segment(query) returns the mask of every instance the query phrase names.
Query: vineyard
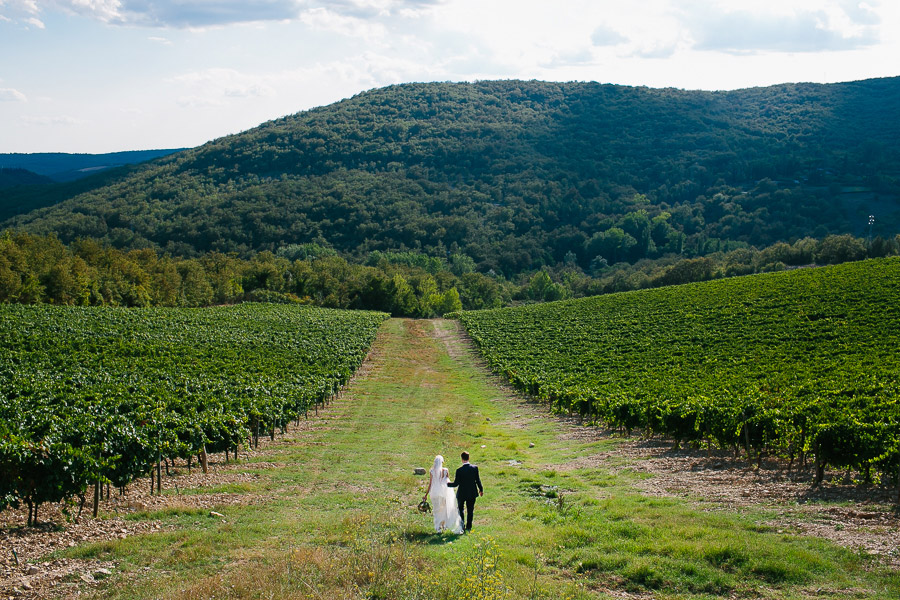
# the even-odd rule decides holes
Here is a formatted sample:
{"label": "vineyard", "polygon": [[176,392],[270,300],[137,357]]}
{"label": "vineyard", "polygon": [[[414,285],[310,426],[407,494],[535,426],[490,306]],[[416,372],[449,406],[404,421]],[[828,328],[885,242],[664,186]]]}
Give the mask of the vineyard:
{"label": "vineyard", "polygon": [[574,412],[622,430],[640,429],[699,447],[731,449],[757,461],[774,454],[786,460],[788,469],[813,459],[816,483],[822,481],[828,467],[848,470],[867,482],[899,483],[900,466],[900,259],[883,259],[823,268],[807,269],[523,307],[458,313],[460,319],[492,368],[509,379],[520,390],[550,402],[555,410]]}
{"label": "vineyard", "polygon": [[139,476],[154,474],[159,489],[162,464],[176,459],[197,460],[204,467],[207,452],[236,452],[240,444],[258,442],[260,433],[272,436],[338,392],[362,362],[386,314],[258,303],[207,309],[127,309],[0,305],[0,507],[28,505],[30,524],[37,521],[38,507],[45,502],[65,501],[73,510],[93,486],[95,502],[104,485],[122,488]]}

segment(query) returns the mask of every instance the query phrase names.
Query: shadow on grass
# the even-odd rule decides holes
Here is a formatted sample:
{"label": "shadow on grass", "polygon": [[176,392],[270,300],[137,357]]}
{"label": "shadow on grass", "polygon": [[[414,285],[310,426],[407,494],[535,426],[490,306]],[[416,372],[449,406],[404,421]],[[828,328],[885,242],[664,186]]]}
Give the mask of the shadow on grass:
{"label": "shadow on grass", "polygon": [[444,545],[451,543],[464,537],[463,535],[459,534],[430,532],[424,531],[405,531],[401,536],[405,541],[413,543],[431,545]]}

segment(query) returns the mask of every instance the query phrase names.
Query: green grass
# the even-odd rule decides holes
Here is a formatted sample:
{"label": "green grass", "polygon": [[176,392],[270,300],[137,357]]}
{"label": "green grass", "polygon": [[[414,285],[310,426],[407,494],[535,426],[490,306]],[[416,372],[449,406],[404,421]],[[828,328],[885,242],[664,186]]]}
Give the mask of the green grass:
{"label": "green grass", "polygon": [[[571,467],[573,459],[606,451],[614,441],[593,442],[561,437],[562,426],[551,418],[515,419],[535,409],[508,398],[469,357],[450,358],[441,341],[432,339],[428,322],[391,320],[384,325],[375,349],[375,369],[355,382],[351,392],[322,414],[311,431],[295,434],[295,445],[280,445],[265,459],[278,465],[264,477],[270,500],[259,505],[218,507],[226,522],[195,510],[175,509],[133,516],[159,520],[172,529],[127,539],[82,546],[65,552],[66,556],[116,561],[118,574],[96,593],[109,598],[440,598],[604,598],[630,593],[661,598],[806,598],[824,590],[838,597],[895,598],[900,590],[897,575],[862,556],[818,539],[780,534],[744,513],[704,512],[679,499],[644,497],[633,486],[637,474]],[[433,534],[429,518],[414,511],[427,481],[412,474],[414,466],[429,466],[435,454],[443,454],[452,470],[462,449],[468,449],[481,469],[486,492],[477,502],[474,533],[464,536]],[[458,583],[468,577],[474,578],[464,591]]]}

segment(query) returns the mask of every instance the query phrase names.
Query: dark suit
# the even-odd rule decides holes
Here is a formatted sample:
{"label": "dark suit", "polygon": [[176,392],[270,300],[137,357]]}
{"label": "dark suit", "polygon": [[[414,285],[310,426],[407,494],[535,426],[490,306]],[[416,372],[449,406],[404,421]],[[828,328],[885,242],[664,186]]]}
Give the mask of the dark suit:
{"label": "dark suit", "polygon": [[448,483],[448,487],[457,487],[457,496],[458,506],[461,518],[465,523],[465,530],[471,530],[472,524],[475,501],[479,494],[483,492],[483,487],[479,475],[478,467],[469,463],[465,463],[456,470],[454,481]]}

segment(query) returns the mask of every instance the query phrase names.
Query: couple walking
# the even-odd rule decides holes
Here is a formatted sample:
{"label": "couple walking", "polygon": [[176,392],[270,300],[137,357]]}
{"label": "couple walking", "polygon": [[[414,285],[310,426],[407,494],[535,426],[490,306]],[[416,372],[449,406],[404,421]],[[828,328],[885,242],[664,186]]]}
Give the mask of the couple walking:
{"label": "couple walking", "polygon": [[[454,481],[449,481],[449,470],[443,465],[443,457],[439,455],[435,457],[433,466],[430,471],[428,489],[425,499],[430,495],[433,507],[434,525],[436,532],[448,531],[458,534],[471,530],[475,502],[477,497],[483,495],[483,489],[477,466],[470,464],[468,452],[461,452],[462,464],[456,471]],[[451,489],[455,487],[458,491],[455,495]]]}

